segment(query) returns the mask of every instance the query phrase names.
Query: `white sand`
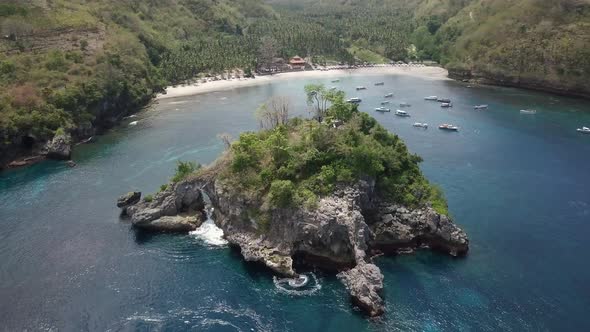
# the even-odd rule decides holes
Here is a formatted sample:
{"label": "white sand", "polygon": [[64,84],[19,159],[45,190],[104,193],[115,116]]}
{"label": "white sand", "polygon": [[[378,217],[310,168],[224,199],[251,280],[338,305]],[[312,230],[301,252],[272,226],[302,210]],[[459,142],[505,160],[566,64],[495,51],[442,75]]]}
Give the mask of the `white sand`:
{"label": "white sand", "polygon": [[213,81],[204,83],[198,83],[190,85],[181,85],[173,87],[168,87],[165,94],[160,94],[155,98],[160,99],[173,98],[234,89],[244,87],[269,84],[275,81],[284,80],[306,78],[319,78],[342,77],[350,75],[359,76],[376,75],[402,75],[418,77],[431,80],[447,80],[448,73],[446,69],[438,67],[389,66],[352,69],[350,70],[344,69],[320,71],[321,70],[294,72],[282,73],[266,76],[258,76],[254,79],[250,78],[245,78]]}

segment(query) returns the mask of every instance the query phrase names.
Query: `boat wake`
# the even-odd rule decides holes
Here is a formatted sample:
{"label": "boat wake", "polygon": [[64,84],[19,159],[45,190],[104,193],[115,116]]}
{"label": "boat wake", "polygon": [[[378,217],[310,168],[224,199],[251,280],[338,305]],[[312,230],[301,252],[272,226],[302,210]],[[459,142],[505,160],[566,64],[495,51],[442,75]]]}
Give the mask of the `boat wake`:
{"label": "boat wake", "polygon": [[321,285],[319,282],[317,277],[312,273],[305,273],[293,278],[281,278],[273,277],[273,282],[276,288],[279,292],[291,295],[302,296],[306,296],[313,295],[321,289]]}
{"label": "boat wake", "polygon": [[223,230],[216,226],[214,222],[211,218],[211,211],[207,211],[207,220],[198,228],[194,231],[190,232],[190,235],[194,236],[203,242],[207,245],[215,247],[220,247],[225,246],[229,243],[223,237]]}

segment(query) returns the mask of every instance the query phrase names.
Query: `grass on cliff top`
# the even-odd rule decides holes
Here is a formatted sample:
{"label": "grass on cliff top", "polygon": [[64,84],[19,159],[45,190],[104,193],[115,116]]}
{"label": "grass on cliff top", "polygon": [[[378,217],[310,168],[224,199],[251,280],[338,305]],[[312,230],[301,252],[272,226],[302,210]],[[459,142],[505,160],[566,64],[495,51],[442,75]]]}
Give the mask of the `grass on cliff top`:
{"label": "grass on cliff top", "polygon": [[[448,214],[447,205],[441,190],[429,183],[419,169],[420,157],[410,153],[402,140],[397,136],[390,133],[368,114],[359,112],[356,106],[345,103],[342,94],[338,94],[322,123],[315,120],[294,118],[272,129],[244,133],[234,142],[226,155],[221,177],[230,187],[238,190],[249,198],[260,201],[263,210],[272,207],[303,206],[314,209],[320,197],[332,194],[338,184],[355,184],[361,179],[374,179],[380,196],[390,201],[410,207],[419,207],[430,203],[439,213]],[[345,119],[344,124],[336,128],[328,123],[337,115],[340,120]]]}

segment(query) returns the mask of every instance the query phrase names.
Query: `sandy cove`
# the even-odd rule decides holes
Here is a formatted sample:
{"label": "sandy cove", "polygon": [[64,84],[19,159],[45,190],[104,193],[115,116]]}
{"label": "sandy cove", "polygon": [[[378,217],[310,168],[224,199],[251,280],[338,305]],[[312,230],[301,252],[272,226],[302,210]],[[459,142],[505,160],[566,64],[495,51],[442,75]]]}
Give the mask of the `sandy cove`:
{"label": "sandy cove", "polygon": [[365,68],[345,69],[319,70],[281,73],[253,78],[241,78],[226,80],[220,80],[203,83],[198,83],[187,85],[180,85],[166,88],[166,94],[159,94],[155,99],[166,99],[200,94],[219,91],[229,90],[237,88],[269,84],[276,81],[305,78],[323,78],[342,77],[350,75],[359,76],[376,75],[403,75],[417,77],[432,80],[448,80],[448,71],[440,67],[418,66],[402,66],[385,65]]}

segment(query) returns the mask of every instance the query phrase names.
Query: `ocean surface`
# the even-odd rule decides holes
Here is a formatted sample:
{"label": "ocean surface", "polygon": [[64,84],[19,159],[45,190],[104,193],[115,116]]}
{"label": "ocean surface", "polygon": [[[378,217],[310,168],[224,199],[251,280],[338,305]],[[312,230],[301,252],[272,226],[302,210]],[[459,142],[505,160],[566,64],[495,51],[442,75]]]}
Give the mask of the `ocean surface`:
{"label": "ocean surface", "polygon": [[[326,80],[294,80],[209,94],[158,101],[94,143],[77,147],[72,155],[78,166],[70,169],[63,162],[48,162],[0,174],[0,331],[392,331],[590,331],[590,155],[590,136],[577,133],[577,127],[590,126],[590,102],[508,88],[472,87],[450,81],[433,81],[401,76],[345,76],[335,85]],[[303,86],[311,82],[338,86],[350,96],[364,98],[361,107],[406,141],[411,151],[424,157],[422,168],[429,179],[444,188],[455,222],[462,226],[472,240],[469,256],[461,260],[426,251],[411,255],[377,259],[385,277],[386,315],[377,319],[368,319],[350,305],[346,291],[333,275],[318,273],[311,275],[312,285],[304,292],[287,291],[270,272],[242,261],[238,253],[228,248],[213,225],[189,235],[147,234],[136,231],[120,219],[115,198],[128,191],[154,192],[171,177],[177,160],[193,160],[204,164],[212,162],[224,147],[216,135],[227,132],[235,137],[241,132],[256,129],[255,108],[274,94],[292,97],[294,113],[307,116]],[[413,104],[406,119],[374,112],[385,93],[395,92],[393,110],[402,101]],[[438,103],[422,100],[431,94],[453,99],[453,109],[441,109]],[[443,132],[436,128],[441,122],[459,125],[460,132]],[[413,122],[429,122],[428,131],[411,127]],[[536,115],[519,114],[525,107],[538,110]],[[474,111],[472,105],[489,104],[489,110]],[[364,84],[369,89],[357,93],[353,87]],[[372,86],[382,80],[386,86]]]}

